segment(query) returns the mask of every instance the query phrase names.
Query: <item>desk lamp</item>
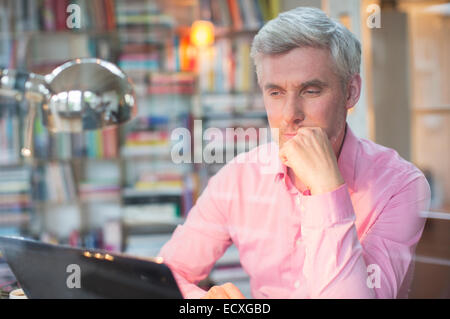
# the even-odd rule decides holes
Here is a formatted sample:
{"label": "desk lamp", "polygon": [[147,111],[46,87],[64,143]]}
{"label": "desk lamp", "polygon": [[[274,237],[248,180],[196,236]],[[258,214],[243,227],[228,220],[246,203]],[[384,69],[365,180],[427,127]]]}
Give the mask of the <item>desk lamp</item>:
{"label": "desk lamp", "polygon": [[0,69],[0,96],[5,96],[15,98],[19,101],[25,99],[28,103],[28,108],[25,120],[25,130],[21,152],[24,157],[30,157],[33,153],[33,130],[36,113],[41,111],[41,118],[44,125],[50,132],[80,132],[118,125],[127,121],[134,117],[137,111],[135,96],[132,84],[128,77],[114,64],[106,61],[94,58],[82,58],[67,62],[56,68],[50,74],[42,75],[30,73],[25,73],[10,69]]}

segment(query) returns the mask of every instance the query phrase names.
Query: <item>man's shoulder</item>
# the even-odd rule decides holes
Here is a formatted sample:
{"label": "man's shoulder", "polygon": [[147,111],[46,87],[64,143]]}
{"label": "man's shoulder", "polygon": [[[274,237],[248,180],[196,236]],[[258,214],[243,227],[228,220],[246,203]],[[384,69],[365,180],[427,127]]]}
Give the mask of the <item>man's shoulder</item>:
{"label": "man's shoulder", "polygon": [[369,174],[374,178],[380,181],[387,183],[386,186],[395,181],[403,185],[415,179],[424,177],[424,176],[420,169],[415,165],[401,156],[396,150],[376,143],[370,140],[362,138],[359,138],[359,143],[360,147],[356,156],[356,164],[355,172],[357,176],[363,177]]}

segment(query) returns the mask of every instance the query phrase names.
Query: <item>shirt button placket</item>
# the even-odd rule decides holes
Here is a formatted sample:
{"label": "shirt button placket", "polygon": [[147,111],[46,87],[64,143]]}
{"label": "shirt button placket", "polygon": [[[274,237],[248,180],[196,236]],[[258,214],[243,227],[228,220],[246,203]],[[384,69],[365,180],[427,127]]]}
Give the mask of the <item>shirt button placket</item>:
{"label": "shirt button placket", "polygon": [[300,206],[301,202],[300,197],[300,195],[296,195],[295,200],[297,206]]}

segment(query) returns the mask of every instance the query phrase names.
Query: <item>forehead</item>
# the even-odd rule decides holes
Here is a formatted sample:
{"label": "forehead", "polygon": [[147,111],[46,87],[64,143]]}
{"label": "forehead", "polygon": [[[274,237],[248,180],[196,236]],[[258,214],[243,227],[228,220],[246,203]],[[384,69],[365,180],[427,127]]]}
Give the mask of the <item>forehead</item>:
{"label": "forehead", "polygon": [[265,82],[277,83],[300,83],[316,79],[328,82],[337,79],[335,72],[335,66],[329,50],[320,48],[306,47],[302,48],[296,48],[291,50],[286,53],[274,55],[263,55],[260,60],[259,66],[260,82],[263,86]]}

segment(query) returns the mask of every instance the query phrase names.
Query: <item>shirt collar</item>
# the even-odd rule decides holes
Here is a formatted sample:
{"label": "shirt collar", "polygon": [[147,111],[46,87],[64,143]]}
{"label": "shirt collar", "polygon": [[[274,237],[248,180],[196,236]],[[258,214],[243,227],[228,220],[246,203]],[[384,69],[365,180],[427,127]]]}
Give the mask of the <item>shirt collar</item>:
{"label": "shirt collar", "polygon": [[[349,188],[349,189],[353,190],[354,186],[354,174],[356,161],[356,157],[359,140],[354,134],[347,122],[346,124],[346,133],[341,150],[338,160],[338,167],[344,180]],[[272,153],[275,155],[274,161],[275,161],[277,169],[275,175],[275,181],[285,180],[287,173],[287,166],[283,164],[279,158],[278,153],[278,146],[275,147],[276,151]]]}

